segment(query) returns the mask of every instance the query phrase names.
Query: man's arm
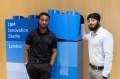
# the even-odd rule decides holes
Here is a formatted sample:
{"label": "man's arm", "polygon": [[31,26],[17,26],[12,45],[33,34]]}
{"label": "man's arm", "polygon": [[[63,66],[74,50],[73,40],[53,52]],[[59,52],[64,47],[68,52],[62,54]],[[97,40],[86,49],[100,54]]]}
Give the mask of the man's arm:
{"label": "man's arm", "polygon": [[81,36],[83,40],[87,40],[87,34],[86,33],[84,24],[81,24]]}
{"label": "man's arm", "polygon": [[84,21],[84,17],[81,15],[80,14],[81,18],[80,20],[81,26],[81,36],[83,40],[87,40],[87,37],[85,29]]}
{"label": "man's arm", "polygon": [[24,50],[24,63],[27,64],[28,62],[28,51],[30,47],[31,46],[26,44]]}
{"label": "man's arm", "polygon": [[57,55],[57,49],[56,48],[52,48],[52,54],[50,62],[50,63],[52,67],[54,63]]}
{"label": "man's arm", "polygon": [[107,34],[104,36],[103,43],[103,48],[105,55],[104,67],[103,74],[104,77],[108,77],[108,75],[111,71],[112,66],[113,52],[113,38],[111,34]]}

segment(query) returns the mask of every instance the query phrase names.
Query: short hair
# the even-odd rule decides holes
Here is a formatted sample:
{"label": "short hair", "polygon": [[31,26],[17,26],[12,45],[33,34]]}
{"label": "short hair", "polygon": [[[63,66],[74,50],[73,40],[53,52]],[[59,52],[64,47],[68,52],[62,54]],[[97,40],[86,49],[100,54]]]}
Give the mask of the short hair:
{"label": "short hair", "polygon": [[39,20],[42,15],[48,16],[49,20],[50,18],[50,17],[48,13],[46,12],[41,12],[38,16],[38,18]]}

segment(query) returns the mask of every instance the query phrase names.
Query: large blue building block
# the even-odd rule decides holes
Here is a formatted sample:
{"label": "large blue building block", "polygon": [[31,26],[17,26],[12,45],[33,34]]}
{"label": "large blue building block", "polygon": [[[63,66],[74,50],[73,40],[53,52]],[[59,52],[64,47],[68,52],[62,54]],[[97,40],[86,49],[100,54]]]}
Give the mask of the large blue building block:
{"label": "large blue building block", "polygon": [[7,19],[5,20],[6,36],[6,54],[7,70],[7,79],[29,79],[28,75],[27,74],[26,69],[23,62],[24,62],[23,59],[23,55],[25,43],[26,37],[29,32],[35,29],[37,29],[38,25],[38,20],[37,15],[32,15],[28,16],[28,18],[24,18],[23,16],[13,16],[13,18],[11,19]]}
{"label": "large blue building block", "polygon": [[79,40],[80,30],[81,25],[80,20],[81,17],[78,12],[72,11],[67,11],[66,13],[62,13],[58,10],[48,10],[48,12],[50,16],[50,21],[49,26],[48,26],[51,31],[55,34],[57,35],[55,36],[59,39],[69,40],[74,41],[78,41]]}
{"label": "large blue building block", "polygon": [[58,46],[57,44],[58,49],[57,47],[58,51],[57,52],[57,59],[54,65],[52,75],[52,79],[83,79],[83,63],[82,58],[83,60],[82,47],[82,42],[80,41],[78,42],[57,42]]}

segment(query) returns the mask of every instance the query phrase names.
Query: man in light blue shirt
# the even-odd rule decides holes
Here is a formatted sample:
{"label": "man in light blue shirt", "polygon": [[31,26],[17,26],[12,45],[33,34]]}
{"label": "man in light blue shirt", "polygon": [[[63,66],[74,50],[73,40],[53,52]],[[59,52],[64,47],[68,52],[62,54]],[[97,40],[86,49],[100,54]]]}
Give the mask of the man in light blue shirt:
{"label": "man in light blue shirt", "polygon": [[[113,53],[113,38],[112,34],[102,27],[100,23],[101,16],[97,13],[92,13],[88,15],[87,19],[88,25],[89,30],[90,28],[90,33],[88,34],[86,34],[84,24],[81,24],[81,31],[82,39],[84,40],[88,40],[89,56],[90,63],[89,66],[89,79],[109,79],[109,77],[111,70],[112,65]],[[83,18],[82,20],[84,20]]]}

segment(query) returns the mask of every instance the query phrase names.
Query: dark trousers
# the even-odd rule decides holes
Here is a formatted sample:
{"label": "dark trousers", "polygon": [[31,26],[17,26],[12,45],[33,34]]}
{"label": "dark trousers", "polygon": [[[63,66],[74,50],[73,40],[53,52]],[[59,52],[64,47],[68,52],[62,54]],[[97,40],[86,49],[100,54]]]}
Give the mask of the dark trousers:
{"label": "dark trousers", "polygon": [[30,78],[31,79],[50,79],[51,75],[51,72],[52,68],[50,64],[48,63],[38,63],[35,61],[30,60],[29,62],[28,60],[28,64],[26,66],[27,71]]}

